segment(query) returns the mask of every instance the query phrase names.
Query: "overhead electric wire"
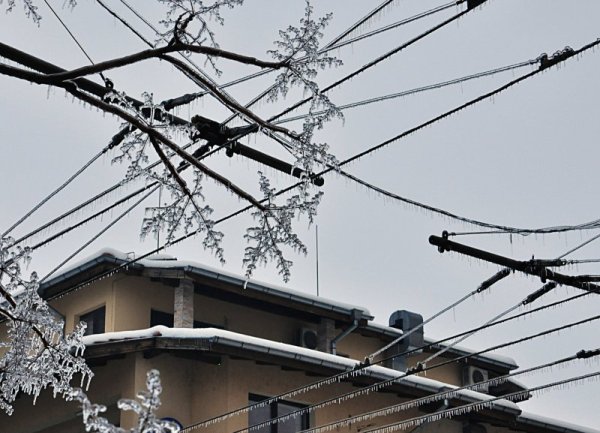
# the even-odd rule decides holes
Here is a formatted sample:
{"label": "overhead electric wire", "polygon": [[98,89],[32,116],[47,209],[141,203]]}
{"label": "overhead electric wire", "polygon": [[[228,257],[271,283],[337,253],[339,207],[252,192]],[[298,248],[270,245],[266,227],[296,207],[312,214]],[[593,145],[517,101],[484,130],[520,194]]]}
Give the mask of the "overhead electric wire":
{"label": "overhead electric wire", "polygon": [[[48,229],[54,225],[74,214],[89,206],[120,188],[133,179],[133,178],[115,184],[80,204],[58,216],[34,230],[15,240],[14,245],[19,244],[36,235]],[[66,229],[35,245],[33,248],[37,248],[44,245],[54,239],[92,220],[119,205],[142,193],[156,184],[149,184],[122,198],[80,222],[70,228]],[[161,164],[161,161],[157,161],[145,167],[145,170],[149,170]],[[181,148],[185,150],[190,147],[194,143],[192,141]]]}
{"label": "overhead electric wire", "polygon": [[[43,199],[29,211],[5,231],[0,235],[0,239],[5,237],[26,220],[42,206],[66,187],[98,159],[106,153],[111,148],[110,144],[95,155],[71,176],[62,184]],[[21,238],[13,243],[13,245],[20,243]]]}
{"label": "overhead electric wire", "polygon": [[494,284],[507,277],[510,273],[510,269],[503,269],[498,272],[487,280],[482,283],[474,290],[465,295],[458,300],[434,314],[419,324],[384,346],[368,355],[367,358],[371,361],[377,356],[406,338],[415,332],[421,329],[430,322],[448,311],[452,310],[463,302],[472,297],[483,292],[488,289]]}
{"label": "overhead electric wire", "polygon": [[[575,55],[578,55],[600,44],[600,38],[594,42],[588,44],[578,50],[572,51],[569,56],[556,59],[549,65],[547,62],[545,67],[541,67],[537,70],[522,76],[496,89],[433,118],[419,125],[401,133],[370,148],[340,162],[338,168],[346,165],[372,152],[388,145],[422,129],[464,109],[493,96],[502,91],[507,89],[524,80],[532,77],[552,66],[556,65]],[[71,289],[76,290],[101,278],[113,272],[115,272],[127,266],[131,263],[157,253],[164,249],[166,245],[164,245],[146,253],[138,258],[124,264],[115,269],[100,276],[93,277],[82,283]],[[215,226],[245,212],[253,207],[252,204],[241,208],[215,221]],[[274,196],[279,196],[288,192],[303,184],[303,182],[298,182],[276,192]],[[177,238],[168,245],[172,245],[180,242],[188,238],[196,235],[199,231],[195,231]],[[310,178],[315,178],[336,170],[332,167],[328,167],[320,172],[311,175]],[[509,230],[510,227],[503,227]]]}
{"label": "overhead electric wire", "polygon": [[243,414],[254,408],[259,407],[260,403],[270,404],[282,400],[291,398],[308,391],[319,388],[320,386],[340,382],[345,379],[355,375],[371,366],[377,365],[398,357],[404,357],[413,354],[421,353],[424,350],[430,349],[448,341],[461,337],[470,333],[475,332],[495,326],[530,315],[543,310],[556,307],[562,304],[581,298],[591,293],[582,293],[577,295],[532,309],[503,319],[456,334],[434,342],[428,343],[420,347],[413,348],[397,354],[391,355],[369,364],[359,364],[354,368],[316,381],[279,394],[261,402],[253,404],[234,410],[222,415],[205,420],[203,423],[207,425],[222,421],[231,416]]}
{"label": "overhead electric wire", "polygon": [[[337,87],[378,64],[407,48],[436,31],[457,20],[464,16],[473,10],[472,8],[467,8],[436,25],[389,51],[381,55],[357,69],[332,83],[319,91],[325,93]],[[300,107],[312,99],[312,97],[307,97],[282,111],[277,115],[269,119],[270,122],[278,119],[282,116]],[[258,97],[252,100],[247,106],[256,102]]]}
{"label": "overhead electric wire", "polygon": [[[513,71],[525,67],[534,65],[540,62],[538,58],[481,72],[446,81],[441,82],[404,91],[384,95],[337,106],[339,110],[343,111],[348,109],[385,101],[392,99],[403,97],[432,90],[440,89],[449,86],[466,82],[472,80],[489,76],[508,71]],[[272,122],[275,124],[281,124],[303,119],[311,115],[309,114],[304,114],[282,119]],[[313,115],[319,115],[325,112],[317,112]]]}
{"label": "overhead electric wire", "polygon": [[[414,368],[407,370],[407,372],[391,378],[368,385],[357,390],[338,395],[307,406],[294,411],[282,416],[260,423],[260,427],[274,424],[286,417],[286,418],[293,417],[312,412],[335,403],[339,403],[345,401],[361,396],[366,395],[372,391],[378,391],[395,383],[401,382],[406,378],[415,374],[427,372],[446,365],[453,364],[472,357],[524,342],[567,329],[594,321],[600,319],[600,315],[596,315],[588,318],[557,327],[504,343],[493,346],[486,349],[461,356],[429,366],[421,368]],[[233,432],[240,433],[248,431],[253,427],[249,427]],[[192,428],[197,424],[193,424],[182,431],[185,431]]]}
{"label": "overhead electric wire", "polygon": [[46,280],[74,257],[82,251],[88,246],[96,240],[103,234],[111,228],[118,222],[132,211],[136,207],[145,200],[160,187],[156,186],[145,195],[128,208],[114,219],[101,230],[93,236],[86,242],[81,246],[79,247],[58,265],[54,268],[39,281],[42,283]]}
{"label": "overhead electric wire", "polygon": [[[66,31],[92,65],[96,64],[95,63],[87,52],[82,45],[71,31],[55,10],[49,3],[47,0],[43,0],[44,2]],[[107,81],[106,77],[104,76],[102,72],[98,72],[103,81],[106,83]]]}
{"label": "overhead electric wire", "polygon": [[[429,10],[391,24],[345,41],[334,43],[336,41],[334,40],[330,42],[317,52],[319,54],[323,54],[330,51],[341,48],[353,43],[393,29],[444,10],[450,7],[457,6],[467,0],[458,0]],[[267,74],[274,72],[273,70],[262,70],[230,81],[219,86],[220,89],[230,87]],[[208,93],[207,91],[197,93],[197,97],[203,96]],[[296,62],[301,62],[306,58],[299,58]]]}
{"label": "overhead electric wire", "polygon": [[564,253],[558,257],[556,258],[558,259],[562,259],[567,256],[580,249],[594,241],[600,238],[600,234],[598,234],[580,244]]}
{"label": "overhead electric wire", "polygon": [[298,433],[320,433],[329,431],[335,428],[345,427],[354,423],[368,421],[378,417],[386,416],[420,406],[444,399],[456,398],[460,395],[460,391],[467,390],[478,391],[490,386],[497,386],[512,378],[550,369],[554,367],[575,361],[584,359],[586,360],[596,356],[600,355],[600,349],[589,350],[591,351],[582,350],[571,356],[565,357],[546,363],[484,380],[483,381],[454,388],[404,402],[352,416],[325,424],[313,427],[303,430]]}
{"label": "overhead electric wire", "polygon": [[460,406],[442,410],[434,413],[411,418],[391,424],[362,431],[364,433],[390,433],[397,430],[404,430],[408,428],[418,426],[426,422],[433,422],[454,417],[475,411],[476,412],[488,407],[498,400],[519,400],[526,397],[532,393],[553,388],[562,387],[570,383],[579,382],[589,379],[595,379],[600,377],[600,371],[585,374],[554,382],[509,393],[488,399],[484,401],[465,404]]}

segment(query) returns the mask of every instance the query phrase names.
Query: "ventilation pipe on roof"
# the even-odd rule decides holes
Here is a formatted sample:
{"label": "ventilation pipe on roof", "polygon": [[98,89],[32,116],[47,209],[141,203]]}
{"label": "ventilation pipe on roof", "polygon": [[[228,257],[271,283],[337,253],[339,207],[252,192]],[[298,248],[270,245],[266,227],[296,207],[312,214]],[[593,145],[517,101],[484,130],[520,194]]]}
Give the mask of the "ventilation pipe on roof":
{"label": "ventilation pipe on roof", "polygon": [[353,320],[351,325],[345,330],[331,341],[331,353],[336,356],[337,352],[337,343],[340,341],[356,329],[358,328],[359,324],[359,320],[362,315],[362,311],[357,309],[353,309],[352,314]]}
{"label": "ventilation pipe on roof", "polygon": [[[389,349],[394,350],[395,354],[399,354],[415,348],[422,347],[424,343],[423,317],[419,314],[405,310],[399,310],[392,313],[389,319],[389,326],[395,328],[400,329],[405,334],[410,333],[395,346]],[[405,356],[399,356],[392,358],[390,367],[399,371],[406,371],[407,365]]]}

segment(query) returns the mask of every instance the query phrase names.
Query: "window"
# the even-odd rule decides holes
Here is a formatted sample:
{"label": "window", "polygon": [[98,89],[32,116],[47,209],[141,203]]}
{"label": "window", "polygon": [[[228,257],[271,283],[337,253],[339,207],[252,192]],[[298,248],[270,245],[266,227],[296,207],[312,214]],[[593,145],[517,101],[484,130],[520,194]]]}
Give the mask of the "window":
{"label": "window", "polygon": [[89,335],[103,333],[105,332],[105,306],[102,307],[80,316],[78,321],[86,323],[87,327],[84,335]]}
{"label": "window", "polygon": [[[248,421],[250,426],[256,425],[275,418],[289,414],[307,406],[301,404],[285,401],[276,401],[267,406],[254,408],[249,413]],[[266,425],[254,430],[259,433],[295,433],[309,428],[309,413],[301,413],[286,420],[275,423],[271,425]],[[251,394],[249,396],[249,403],[252,404],[268,399],[267,397]]]}
{"label": "window", "polygon": [[[174,327],[174,315],[169,313],[164,312],[152,309],[150,317],[150,327],[161,325],[171,328]],[[199,321],[194,320],[193,324],[193,328],[212,328],[225,329],[221,326],[215,325],[210,323]]]}

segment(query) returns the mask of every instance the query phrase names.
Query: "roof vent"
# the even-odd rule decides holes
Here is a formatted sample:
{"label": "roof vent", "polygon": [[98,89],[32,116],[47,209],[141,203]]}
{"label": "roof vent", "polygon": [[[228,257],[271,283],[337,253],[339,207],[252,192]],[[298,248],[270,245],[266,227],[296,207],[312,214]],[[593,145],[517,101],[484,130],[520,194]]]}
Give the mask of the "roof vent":
{"label": "roof vent", "polygon": [[[404,338],[395,346],[390,349],[390,355],[399,355],[411,349],[423,347],[424,341],[423,317],[416,313],[405,310],[398,310],[391,314],[389,321],[389,326],[402,330],[404,334],[416,328],[419,328]],[[401,371],[406,371],[407,365],[406,356],[398,356],[391,359],[389,367]]]}

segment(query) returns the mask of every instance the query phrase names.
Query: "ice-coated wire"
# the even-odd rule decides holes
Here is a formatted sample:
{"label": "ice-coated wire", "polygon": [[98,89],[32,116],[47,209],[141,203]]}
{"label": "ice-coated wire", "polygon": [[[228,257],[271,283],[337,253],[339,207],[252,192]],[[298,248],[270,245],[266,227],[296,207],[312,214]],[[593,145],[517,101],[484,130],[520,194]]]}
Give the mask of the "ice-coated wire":
{"label": "ice-coated wire", "polygon": [[[548,68],[540,68],[540,69],[524,75],[496,89],[459,106],[401,133],[370,148],[340,162],[337,166],[338,169],[368,154],[399,140],[458,112],[477,103],[487,99],[513,86],[546,70]],[[166,247],[165,243],[164,245],[152,250],[145,254],[124,264],[113,270],[91,278],[85,282],[73,287],[72,290],[76,290],[110,274],[126,267],[131,263],[161,251]],[[573,50],[569,56],[563,57],[554,63],[556,65],[576,55],[579,55],[595,47],[600,44],[600,38],[595,41],[588,44],[577,50]],[[247,205],[215,221],[214,225],[218,225],[243,213],[253,208],[253,205]],[[302,180],[276,192],[273,196],[279,196],[293,190],[298,187],[304,184]],[[198,234],[198,231],[193,231],[174,240],[169,245],[175,244]],[[334,171],[335,167],[328,167],[317,173],[312,174],[309,178],[313,179],[328,173]],[[507,230],[511,227],[503,227]]]}
{"label": "ice-coated wire", "polygon": [[[404,50],[429,35],[451,23],[463,17],[474,9],[465,9],[413,38],[376,58],[347,75],[339,79],[321,90],[321,93],[325,93],[345,83],[358,75],[379,64],[383,61]],[[269,122],[276,120],[300,107],[311,100],[313,97],[308,97],[291,106],[269,119]]]}
{"label": "ice-coated wire", "polygon": [[[36,235],[48,229],[54,225],[89,206],[122,187],[135,178],[135,177],[120,182],[110,187],[91,198],[58,216],[50,221],[23,236],[15,241],[14,245],[19,244]],[[119,200],[111,205],[96,213],[91,217],[75,225],[73,228],[76,228],[98,217],[117,206],[142,193],[154,185],[150,184]],[[34,249],[44,245],[59,236],[73,230],[69,229],[51,237],[37,244]],[[145,167],[145,171],[157,167],[161,162],[157,161]],[[194,144],[192,141],[181,148],[185,150]]]}
{"label": "ice-coated wire", "polygon": [[[370,365],[360,364],[354,368],[283,393],[258,403],[239,408],[221,415],[213,417],[187,427],[183,431],[189,431],[197,428],[214,424],[225,420],[233,416],[247,413],[252,409],[284,399],[293,397],[328,384],[336,383],[343,379],[367,369]],[[565,303],[590,295],[590,292],[586,292],[530,310],[529,310],[495,322],[466,331],[426,345],[378,360],[371,365],[376,365],[400,356],[404,356],[424,350],[465,335],[474,331],[478,331],[529,315],[549,308],[553,308]],[[49,300],[61,297],[73,291],[78,290],[94,282],[109,276],[135,263],[161,251],[167,246],[166,244],[125,262],[114,269],[106,271],[79,284],[60,294],[57,294]],[[460,356],[456,361],[460,361],[475,356],[535,338],[585,323],[589,321],[597,320],[600,316],[596,316],[591,318],[556,328],[528,337],[523,338],[516,342],[511,342],[495,346],[472,354]],[[190,233],[173,241],[170,245],[178,243],[190,237]],[[455,361],[451,360],[443,363],[428,367],[429,370]]]}
{"label": "ice-coated wire", "polygon": [[46,275],[39,281],[42,283],[46,280],[74,257],[82,251],[88,246],[96,240],[103,234],[107,231],[128,214],[136,207],[146,199],[160,187],[156,186],[132,205],[119,215],[96,234],[89,239],[88,241],[78,248],[58,265],[54,268]]}
{"label": "ice-coated wire", "polygon": [[[5,237],[26,220],[47,202],[66,187],[98,159],[109,150],[110,146],[107,146],[95,155],[71,176],[66,181],[53,191],[17,221],[3,233],[0,236],[0,238]],[[14,244],[19,244],[22,238],[14,242]]]}
{"label": "ice-coated wire", "polygon": [[[485,71],[445,81],[404,91],[366,99],[338,106],[338,109],[343,111],[348,109],[385,101],[392,99],[403,97],[432,90],[440,89],[449,86],[463,83],[468,81],[485,77],[534,65],[539,63],[539,59],[532,59],[526,61]],[[303,119],[309,116],[308,114],[296,115],[298,116],[289,117],[273,122],[275,124],[281,124]],[[324,112],[316,112],[314,115],[322,114]]]}
{"label": "ice-coated wire", "polygon": [[558,257],[557,258],[557,259],[561,259],[580,249],[594,241],[600,238],[600,234],[598,234],[580,244],[564,253]]}
{"label": "ice-coated wire", "polygon": [[[71,38],[79,48],[92,65],[94,65],[94,62],[90,56],[81,44],[58,14],[55,10],[49,3],[47,0],[43,0],[52,13],[57,19],[60,23],[63,28],[64,28]],[[101,77],[104,82],[106,82],[106,79],[102,72],[99,72],[99,76]]]}
{"label": "ice-coated wire", "polygon": [[[458,0],[432,9],[399,21],[345,41],[334,43],[339,37],[330,42],[317,52],[319,54],[323,54],[330,51],[341,48],[353,43],[376,35],[429,16],[435,13],[440,12],[450,7],[463,3],[466,0]],[[221,89],[236,85],[261,76],[275,72],[272,70],[262,70],[228,82],[220,86]],[[198,97],[203,96],[209,92],[204,91],[197,94]],[[261,100],[266,94],[267,93],[261,94],[263,96],[258,96]],[[304,58],[300,58],[296,61],[301,62],[305,59]]]}
{"label": "ice-coated wire", "polygon": [[335,428],[341,428],[359,422],[368,421],[381,416],[386,416],[420,406],[444,399],[456,398],[461,390],[471,390],[478,391],[484,389],[489,386],[496,386],[501,384],[512,378],[536,372],[543,372],[556,366],[566,364],[574,361],[591,358],[600,355],[600,348],[589,351],[582,350],[573,355],[543,364],[492,378],[479,382],[440,392],[434,394],[363,413],[336,421],[303,430],[298,433],[322,433],[333,430]]}
{"label": "ice-coated wire", "polygon": [[463,302],[477,294],[481,293],[485,290],[489,289],[492,285],[508,276],[510,273],[510,269],[502,269],[484,283],[480,284],[478,288],[465,295],[458,300],[444,308],[419,324],[384,346],[366,357],[371,361],[377,356],[406,338],[415,332],[423,328],[427,324],[448,311],[452,310]]}
{"label": "ice-coated wire", "polygon": [[467,413],[480,411],[491,406],[494,402],[505,399],[510,400],[518,400],[529,395],[529,394],[548,389],[562,387],[567,384],[578,383],[592,379],[596,380],[600,375],[600,371],[581,375],[558,381],[553,382],[519,391],[509,393],[488,399],[484,401],[471,403],[439,411],[431,414],[415,417],[395,423],[362,431],[365,433],[390,433],[397,430],[402,430],[420,425],[426,422],[435,422],[444,419],[449,419],[455,416],[463,415]]}
{"label": "ice-coated wire", "polygon": [[[478,355],[489,352],[544,336],[556,332],[596,320],[600,319],[600,314],[592,317],[537,333],[529,336],[497,345],[478,352],[462,356],[426,367],[409,369],[406,373],[402,373],[394,377],[366,386],[355,391],[353,391],[324,400],[289,413],[284,416],[277,417],[253,426],[235,431],[234,433],[241,433],[247,431],[254,430],[253,427],[259,428],[269,425],[275,424],[283,419],[298,416],[307,413],[312,413],[315,409],[319,409],[334,404],[338,404],[356,397],[367,395],[372,391],[378,391],[395,383],[399,383],[408,377],[416,374],[429,371],[449,364],[453,364],[472,357]],[[186,429],[194,428],[194,424]]]}

